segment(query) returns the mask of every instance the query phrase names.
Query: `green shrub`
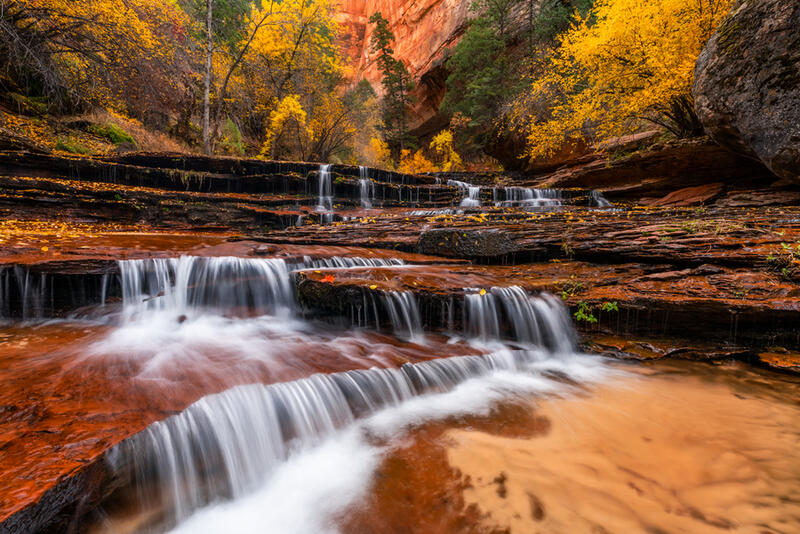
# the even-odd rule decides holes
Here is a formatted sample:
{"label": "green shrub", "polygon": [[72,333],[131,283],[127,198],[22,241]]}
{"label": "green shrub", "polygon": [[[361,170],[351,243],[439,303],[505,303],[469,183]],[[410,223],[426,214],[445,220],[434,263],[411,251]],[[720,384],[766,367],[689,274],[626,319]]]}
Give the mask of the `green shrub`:
{"label": "green shrub", "polygon": [[229,155],[242,156],[245,154],[245,148],[241,132],[237,125],[228,117],[222,127],[222,135],[218,145],[224,153]]}
{"label": "green shrub", "polygon": [[58,137],[56,142],[55,149],[58,150],[75,154],[80,154],[85,155],[91,153],[90,149],[73,138],[69,137],[65,138]]}
{"label": "green shrub", "polygon": [[106,139],[117,145],[124,143],[128,143],[136,145],[134,138],[126,131],[116,124],[112,123],[108,123],[104,125],[93,125],[88,128],[90,132],[98,136]]}

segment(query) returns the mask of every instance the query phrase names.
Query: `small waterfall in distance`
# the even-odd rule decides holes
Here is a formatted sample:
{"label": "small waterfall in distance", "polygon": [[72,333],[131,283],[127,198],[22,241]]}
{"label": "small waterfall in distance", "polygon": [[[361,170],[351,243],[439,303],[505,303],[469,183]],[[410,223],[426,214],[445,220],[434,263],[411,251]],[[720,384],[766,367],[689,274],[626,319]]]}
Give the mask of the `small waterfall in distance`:
{"label": "small waterfall in distance", "polygon": [[609,208],[614,206],[604,197],[601,191],[595,190],[590,191],[590,205],[600,208]]}
{"label": "small waterfall in distance", "polygon": [[317,211],[320,213],[320,219],[323,224],[330,224],[333,219],[333,205],[332,182],[330,168],[331,164],[322,164],[319,170],[319,190]]}
{"label": "small waterfall in distance", "polygon": [[372,208],[375,198],[375,189],[374,182],[368,177],[369,169],[364,166],[359,166],[360,201],[363,208]]}
{"label": "small waterfall in distance", "polygon": [[539,189],[514,186],[500,188],[494,188],[493,195],[496,206],[525,206],[538,207],[559,206],[563,204],[563,200],[561,191],[554,189]]}
{"label": "small waterfall in distance", "polygon": [[462,207],[480,207],[481,205],[480,197],[481,187],[455,180],[448,180],[446,184],[458,188],[461,192],[463,196],[460,205]]}

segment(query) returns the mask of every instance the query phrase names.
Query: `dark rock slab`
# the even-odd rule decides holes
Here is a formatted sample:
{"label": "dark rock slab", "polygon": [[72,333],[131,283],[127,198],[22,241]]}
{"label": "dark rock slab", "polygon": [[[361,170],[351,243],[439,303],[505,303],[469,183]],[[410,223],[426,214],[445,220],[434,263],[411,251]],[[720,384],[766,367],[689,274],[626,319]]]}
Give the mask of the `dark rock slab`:
{"label": "dark rock slab", "polygon": [[693,93],[697,113],[707,132],[714,140],[736,152],[758,159],[777,175],[800,183],[800,2],[784,0],[740,0],[701,53],[696,65]]}
{"label": "dark rock slab", "polygon": [[440,229],[426,230],[420,235],[417,247],[418,253],[448,257],[467,258],[499,258],[515,253],[519,248],[506,232],[496,229],[476,230]]}

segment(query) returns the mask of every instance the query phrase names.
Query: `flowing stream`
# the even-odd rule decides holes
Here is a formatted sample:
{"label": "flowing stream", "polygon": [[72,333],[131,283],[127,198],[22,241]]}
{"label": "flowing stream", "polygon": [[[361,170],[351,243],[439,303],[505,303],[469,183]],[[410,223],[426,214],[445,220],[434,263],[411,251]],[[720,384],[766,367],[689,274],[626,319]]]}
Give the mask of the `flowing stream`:
{"label": "flowing stream", "polygon": [[[116,487],[85,526],[88,532],[279,533],[486,532],[510,530],[522,532],[608,531],[647,532],[652,523],[671,532],[714,532],[718,529],[780,531],[800,510],[797,480],[800,470],[788,460],[799,436],[800,411],[782,398],[800,393],[797,381],[762,381],[756,371],[697,371],[691,367],[630,368],[578,352],[577,337],[564,304],[551,294],[530,294],[518,286],[463,289],[461,322],[450,320],[446,331],[432,329],[430,311],[409,291],[365,291],[361,316],[314,321],[296,294],[296,277],[305,270],[358,273],[367,268],[388,273],[415,268],[396,258],[297,256],[286,259],[190,256],[119,261],[121,302],[115,313],[103,290],[92,294],[101,310],[97,324],[45,323],[37,335],[51,334],[64,359],[37,373],[44,380],[69,381],[79,398],[103,375],[110,382],[102,398],[111,415],[86,421],[99,433],[123,414],[143,411],[156,421],[108,451],[104,457]],[[49,283],[19,272],[2,274],[5,285],[29,299],[25,309],[39,309]],[[695,425],[714,448],[695,446],[685,430]],[[672,461],[693,476],[671,477]],[[31,362],[27,343],[19,347],[20,362]],[[702,411],[701,420],[691,420],[693,409]],[[575,501],[594,504],[574,511]]]}

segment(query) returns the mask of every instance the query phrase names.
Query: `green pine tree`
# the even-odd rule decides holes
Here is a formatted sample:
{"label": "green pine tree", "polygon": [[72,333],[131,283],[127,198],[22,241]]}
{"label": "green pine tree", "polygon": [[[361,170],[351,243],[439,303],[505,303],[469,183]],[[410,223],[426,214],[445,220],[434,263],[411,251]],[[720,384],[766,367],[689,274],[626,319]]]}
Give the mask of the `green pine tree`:
{"label": "green pine tree", "polygon": [[408,132],[407,119],[407,109],[411,101],[410,93],[414,86],[409,73],[405,65],[394,57],[393,45],[395,38],[389,26],[388,20],[384,18],[380,12],[375,12],[370,19],[370,23],[377,24],[372,37],[372,50],[378,53],[378,65],[382,75],[382,86],[384,90],[382,114],[382,128],[386,141],[390,147],[395,161],[399,159],[400,152],[407,146],[413,144],[413,139]]}

